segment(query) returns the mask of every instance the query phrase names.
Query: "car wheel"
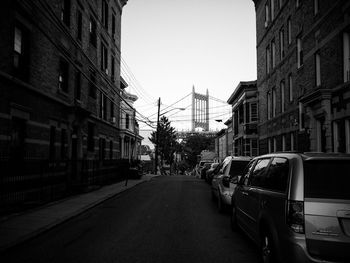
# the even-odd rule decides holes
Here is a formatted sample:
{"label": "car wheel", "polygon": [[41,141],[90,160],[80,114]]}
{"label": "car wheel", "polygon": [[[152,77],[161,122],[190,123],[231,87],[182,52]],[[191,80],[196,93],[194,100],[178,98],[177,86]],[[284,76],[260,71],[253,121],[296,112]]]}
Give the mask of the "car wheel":
{"label": "car wheel", "polygon": [[265,230],[265,231],[262,232],[261,237],[261,247],[260,245],[261,261],[264,263],[275,263],[275,254],[274,250],[273,241],[270,232]]}
{"label": "car wheel", "polygon": [[231,227],[232,231],[236,231],[238,230],[237,217],[236,212],[236,208],[234,204],[232,204],[231,209]]}

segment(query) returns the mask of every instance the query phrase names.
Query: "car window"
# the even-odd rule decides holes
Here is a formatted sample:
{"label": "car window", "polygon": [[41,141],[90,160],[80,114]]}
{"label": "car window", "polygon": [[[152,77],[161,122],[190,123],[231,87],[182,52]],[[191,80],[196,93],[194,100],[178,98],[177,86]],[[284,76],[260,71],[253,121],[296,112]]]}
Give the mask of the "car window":
{"label": "car window", "polygon": [[229,172],[231,178],[236,177],[234,176],[242,175],[244,170],[245,170],[246,166],[248,165],[249,161],[232,161],[231,163],[230,172],[230,174]]}
{"label": "car window", "polygon": [[266,176],[266,180],[263,181],[263,185],[262,186],[268,189],[284,192],[286,191],[288,181],[289,167],[288,159],[284,158],[278,158],[280,157],[276,158],[273,158],[269,167],[268,172]]}
{"label": "car window", "polygon": [[249,176],[249,175],[251,171],[254,166],[255,162],[255,160],[254,160],[250,162],[245,168],[242,174],[242,177],[240,182],[242,183],[240,184],[246,185],[248,184]]}
{"label": "car window", "polygon": [[314,198],[337,199],[345,199],[350,200],[349,180],[350,163],[348,159],[346,160],[310,160],[304,162],[304,185],[305,197]]}
{"label": "car window", "polygon": [[265,158],[267,159],[259,159],[256,164],[250,176],[250,185],[255,186],[262,186],[266,183],[264,182],[265,180],[266,172],[269,162],[270,162],[270,158]]}

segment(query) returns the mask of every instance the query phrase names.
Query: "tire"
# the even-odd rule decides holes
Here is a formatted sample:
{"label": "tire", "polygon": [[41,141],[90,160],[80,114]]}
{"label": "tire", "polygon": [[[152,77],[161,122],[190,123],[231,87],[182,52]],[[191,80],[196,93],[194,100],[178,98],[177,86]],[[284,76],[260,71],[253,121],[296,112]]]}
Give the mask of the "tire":
{"label": "tire", "polygon": [[274,245],[273,240],[271,234],[268,230],[263,230],[261,236],[260,246],[261,262],[264,263],[276,263]]}
{"label": "tire", "polygon": [[231,209],[231,227],[232,231],[236,232],[239,229],[237,221],[236,208],[234,204],[232,204]]}

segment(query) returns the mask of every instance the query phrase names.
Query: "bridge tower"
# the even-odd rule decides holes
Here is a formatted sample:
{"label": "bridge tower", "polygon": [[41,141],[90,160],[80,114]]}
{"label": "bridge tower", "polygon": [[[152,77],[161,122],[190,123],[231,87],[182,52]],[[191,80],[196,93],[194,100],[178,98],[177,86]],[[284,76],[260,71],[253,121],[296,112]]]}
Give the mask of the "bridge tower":
{"label": "bridge tower", "polygon": [[209,131],[209,97],[208,88],[205,95],[200,94],[195,92],[195,88],[193,85],[192,94],[192,131],[196,131],[194,130],[199,127],[203,129],[205,131]]}

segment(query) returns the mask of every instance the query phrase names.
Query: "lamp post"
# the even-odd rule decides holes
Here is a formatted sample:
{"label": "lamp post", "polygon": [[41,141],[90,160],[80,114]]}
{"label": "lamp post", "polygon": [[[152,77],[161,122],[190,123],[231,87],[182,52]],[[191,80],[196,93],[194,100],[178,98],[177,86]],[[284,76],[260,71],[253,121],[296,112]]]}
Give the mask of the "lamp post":
{"label": "lamp post", "polygon": [[159,96],[158,103],[158,109],[157,120],[156,133],[156,137],[155,154],[155,161],[154,174],[157,174],[158,160],[158,154],[159,136],[159,120],[160,116],[161,116],[173,110],[185,110],[185,108],[173,108],[167,111],[160,114],[160,109],[161,99]]}

